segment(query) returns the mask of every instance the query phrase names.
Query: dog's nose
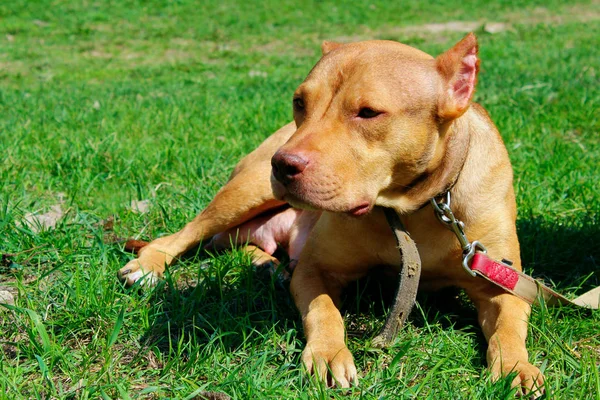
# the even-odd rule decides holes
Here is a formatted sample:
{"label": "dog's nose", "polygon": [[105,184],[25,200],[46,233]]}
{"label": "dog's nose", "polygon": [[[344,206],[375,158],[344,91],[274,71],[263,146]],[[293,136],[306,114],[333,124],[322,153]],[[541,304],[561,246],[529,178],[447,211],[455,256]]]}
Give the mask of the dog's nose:
{"label": "dog's nose", "polygon": [[299,155],[286,153],[277,151],[272,158],[271,162],[273,174],[276,179],[283,184],[288,184],[299,176],[305,169],[308,164],[308,160]]}

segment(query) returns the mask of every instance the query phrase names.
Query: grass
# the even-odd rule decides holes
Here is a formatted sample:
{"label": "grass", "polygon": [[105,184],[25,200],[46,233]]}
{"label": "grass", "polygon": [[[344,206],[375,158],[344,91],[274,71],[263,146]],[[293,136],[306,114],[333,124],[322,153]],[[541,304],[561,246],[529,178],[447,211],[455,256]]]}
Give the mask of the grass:
{"label": "grass", "polygon": [[[298,359],[304,343],[300,320],[286,290],[251,269],[248,259],[236,251],[216,257],[198,254],[174,266],[165,282],[152,291],[126,290],[116,280],[116,270],[132,257],[111,241],[116,237],[152,238],[177,230],[204,207],[224,182],[236,161],[291,117],[290,95],[319,57],[320,40],[397,39],[437,55],[464,35],[443,24],[450,21],[477,22],[483,63],[476,99],[487,108],[503,135],[513,162],[519,211],[518,226],[526,269],[570,294],[599,285],[600,199],[597,170],[600,165],[598,59],[600,31],[598,2],[508,1],[368,2],[259,2],[82,2],[17,0],[0,4],[0,253],[5,256],[0,265],[0,286],[15,296],[15,305],[0,306],[0,398],[192,398],[205,390],[225,392],[233,398],[435,398],[513,398],[508,379],[492,384],[485,369],[485,345],[472,308],[460,295],[424,295],[392,348],[375,350],[368,344],[385,317],[378,293],[347,297],[345,311],[350,347],[361,375],[361,385],[348,391],[326,388],[304,375]],[[548,398],[600,398],[600,314],[596,311],[535,308],[527,345],[533,362],[546,373]],[[44,212],[59,202],[67,213],[54,229],[37,231],[23,222],[29,212]],[[149,200],[149,213],[135,213],[130,207],[132,200]],[[503,23],[499,32],[487,33],[491,22]],[[439,31],[423,25],[438,24]]]}

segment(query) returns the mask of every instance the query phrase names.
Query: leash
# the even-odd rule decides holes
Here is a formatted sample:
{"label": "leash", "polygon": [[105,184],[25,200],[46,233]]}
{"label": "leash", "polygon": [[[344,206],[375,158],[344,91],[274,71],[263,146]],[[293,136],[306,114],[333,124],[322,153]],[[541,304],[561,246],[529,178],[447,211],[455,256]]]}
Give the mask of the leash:
{"label": "leash", "polygon": [[564,305],[581,307],[598,310],[600,301],[600,287],[595,288],[574,299],[570,300],[550,288],[540,281],[513,268],[510,260],[504,259],[497,261],[490,258],[484,245],[477,241],[469,242],[464,232],[465,224],[455,217],[450,207],[451,201],[450,191],[441,196],[442,200],[438,201],[433,197],[430,202],[439,220],[443,224],[455,234],[463,251],[462,265],[466,272],[475,277],[481,277],[493,284],[518,297],[532,305],[544,303],[548,306],[557,306]]}
{"label": "leash", "polygon": [[399,282],[391,308],[383,327],[378,334],[372,341],[372,346],[379,348],[385,347],[392,343],[396,337],[399,330],[402,326],[410,313],[415,303],[421,272],[421,260],[415,243],[410,237],[396,212],[392,209],[388,208],[384,208],[384,212],[388,223],[394,234],[396,239],[397,245],[402,261],[401,269],[399,275]]}

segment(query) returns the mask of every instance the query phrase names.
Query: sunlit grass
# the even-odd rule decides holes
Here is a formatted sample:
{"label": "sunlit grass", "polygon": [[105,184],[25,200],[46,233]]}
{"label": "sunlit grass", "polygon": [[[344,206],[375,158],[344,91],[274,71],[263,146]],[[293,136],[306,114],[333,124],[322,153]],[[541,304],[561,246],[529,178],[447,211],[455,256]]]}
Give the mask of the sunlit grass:
{"label": "sunlit grass", "polygon": [[[600,33],[597,3],[529,2],[443,2],[366,2],[245,2],[118,2],[16,1],[0,3],[0,251],[5,257],[0,265],[0,287],[16,297],[15,306],[0,306],[0,398],[191,398],[205,390],[223,392],[237,399],[284,398],[511,398],[510,379],[491,384],[485,368],[485,344],[472,307],[461,295],[424,295],[393,346],[384,350],[371,349],[369,342],[386,317],[378,294],[347,298],[344,309],[352,352],[361,375],[361,385],[348,391],[326,388],[305,375],[299,361],[304,342],[301,322],[287,291],[271,279],[254,271],[245,256],[236,251],[215,257],[200,252],[172,267],[164,283],[150,291],[121,288],[115,273],[130,257],[113,240],[130,237],[152,238],[177,230],[207,204],[225,180],[238,159],[291,118],[291,94],[319,57],[321,40],[375,38],[400,40],[436,55],[460,39],[464,32],[423,28],[424,23],[477,22],[482,64],[476,99],[487,108],[502,133],[513,162],[519,214],[518,226],[525,268],[571,294],[598,285],[600,195],[598,190],[600,93],[598,84]],[[546,374],[548,398],[599,398],[599,312],[535,308],[527,346],[532,360]],[[23,222],[25,215],[60,203],[66,214],[53,230],[37,232]],[[150,212],[140,214],[130,210],[131,200],[149,200]],[[501,31],[490,34],[485,22],[503,22]],[[115,218],[112,228],[106,231],[108,218]]]}

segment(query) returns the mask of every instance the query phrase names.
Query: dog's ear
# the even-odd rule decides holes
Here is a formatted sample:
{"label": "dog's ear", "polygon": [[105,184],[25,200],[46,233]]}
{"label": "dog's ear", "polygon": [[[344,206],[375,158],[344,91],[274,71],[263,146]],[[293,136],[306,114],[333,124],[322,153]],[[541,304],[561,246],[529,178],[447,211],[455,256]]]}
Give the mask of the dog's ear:
{"label": "dog's ear", "polygon": [[480,61],[478,57],[478,48],[476,36],[472,33],[470,33],[449,50],[437,57],[435,61],[437,70],[442,79],[443,91],[440,95],[438,107],[438,114],[441,119],[448,121],[458,117],[464,113],[468,108],[469,104],[474,92]]}
{"label": "dog's ear", "polygon": [[323,56],[335,49],[342,46],[343,44],[338,42],[330,41],[323,41],[322,45],[321,46],[322,54]]}

